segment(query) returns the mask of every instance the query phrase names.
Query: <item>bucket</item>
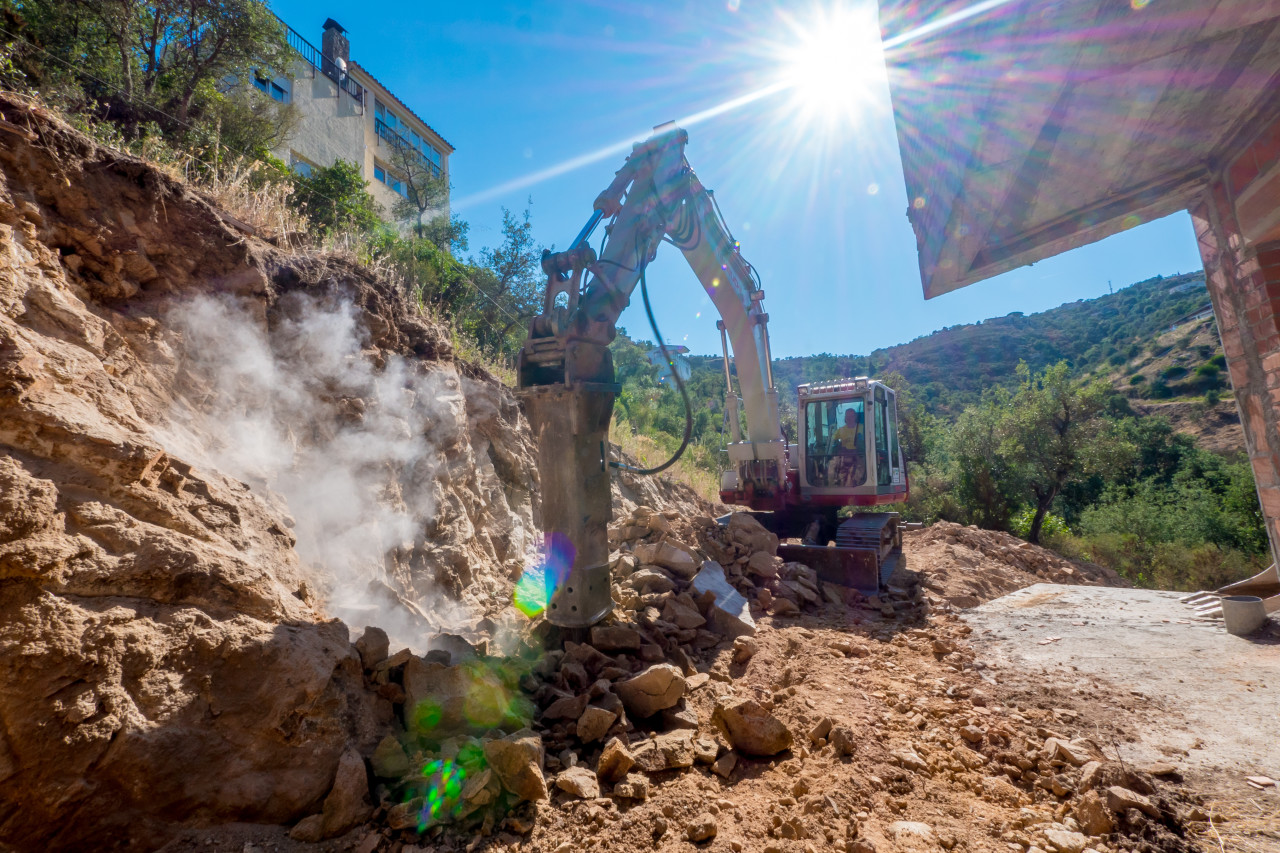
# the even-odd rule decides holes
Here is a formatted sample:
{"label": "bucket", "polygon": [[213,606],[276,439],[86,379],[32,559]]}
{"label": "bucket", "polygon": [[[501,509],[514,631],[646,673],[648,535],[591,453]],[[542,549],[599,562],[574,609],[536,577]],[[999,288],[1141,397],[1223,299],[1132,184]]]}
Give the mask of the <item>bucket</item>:
{"label": "bucket", "polygon": [[1223,596],[1221,601],[1223,617],[1227,631],[1233,635],[1244,636],[1252,633],[1262,626],[1268,617],[1262,598],[1246,595]]}

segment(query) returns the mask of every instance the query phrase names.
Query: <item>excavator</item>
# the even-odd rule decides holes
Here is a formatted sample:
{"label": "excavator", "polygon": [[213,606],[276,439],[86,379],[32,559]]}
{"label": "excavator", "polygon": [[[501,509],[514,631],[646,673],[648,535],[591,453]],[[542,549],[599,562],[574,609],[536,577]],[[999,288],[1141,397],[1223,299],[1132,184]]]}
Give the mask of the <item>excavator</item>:
{"label": "excavator", "polygon": [[[780,539],[799,538],[803,543],[779,546],[779,556],[810,565],[825,580],[874,594],[886,582],[901,555],[901,531],[896,513],[859,511],[843,519],[841,509],[873,507],[907,500],[908,480],[898,437],[895,391],[865,376],[798,386],[798,441],[790,444],[783,433],[773,373],[763,288],[721,215],[713,193],[703,186],[685,158],[688,134],[672,122],[655,128],[651,138],[636,145],[608,187],[596,197],[588,222],[564,251],[543,254],[542,269],[548,276],[541,313],[532,319],[518,362],[518,390],[535,436],[542,491],[542,526],[548,565],[556,576],[545,612],[551,623],[568,628],[588,627],[612,610],[607,529],[611,516],[610,469],[628,467],[609,458],[608,431],[618,386],[608,345],[617,335],[616,322],[639,284],[656,335],[644,272],[664,240],[681,251],[718,312],[725,374],[728,468],[721,476],[720,498],[727,504],[744,506]],[[597,254],[588,241],[603,221],[605,237]]]}

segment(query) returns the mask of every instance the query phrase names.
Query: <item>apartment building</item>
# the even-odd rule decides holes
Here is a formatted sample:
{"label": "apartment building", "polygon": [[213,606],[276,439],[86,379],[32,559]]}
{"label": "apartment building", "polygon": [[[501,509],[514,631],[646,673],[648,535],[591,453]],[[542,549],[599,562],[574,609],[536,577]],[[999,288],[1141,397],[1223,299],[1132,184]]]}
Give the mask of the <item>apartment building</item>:
{"label": "apartment building", "polygon": [[288,41],[299,56],[289,76],[272,79],[254,78],[254,85],[270,97],[297,106],[301,121],[288,140],[274,153],[300,173],[308,174],[312,168],[330,166],[339,159],[357,164],[388,219],[396,202],[408,193],[403,172],[395,152],[412,149],[418,173],[449,177],[449,156],[456,150],[435,130],[350,56],[350,44],[343,26],[331,18],[324,23],[320,50],[285,24]]}

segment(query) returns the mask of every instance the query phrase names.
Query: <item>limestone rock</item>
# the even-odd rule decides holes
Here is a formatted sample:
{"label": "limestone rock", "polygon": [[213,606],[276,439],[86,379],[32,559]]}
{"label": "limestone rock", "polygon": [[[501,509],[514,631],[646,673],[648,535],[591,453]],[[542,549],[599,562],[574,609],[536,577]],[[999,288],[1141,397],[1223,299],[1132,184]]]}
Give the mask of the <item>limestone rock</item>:
{"label": "limestone rock", "polygon": [[668,599],[662,613],[663,620],[683,629],[693,629],[701,627],[706,624],[706,620],[696,609],[685,604],[676,599]]}
{"label": "limestone rock", "polygon": [[363,634],[355,643],[356,649],[360,656],[363,667],[367,670],[372,670],[389,655],[389,639],[385,631],[380,628],[371,626],[366,628]]}
{"label": "limestone rock", "polygon": [[485,742],[483,749],[487,762],[497,775],[504,788],[521,799],[535,801],[547,798],[547,786],[542,772],[543,746],[540,736],[528,729],[523,729],[506,737]]}
{"label": "limestone rock", "polygon": [[556,786],[560,789],[582,799],[594,799],[600,797],[600,789],[596,774],[584,767],[575,766],[561,772],[556,778]]}
{"label": "limestone rock", "polygon": [[733,752],[727,752],[714,761],[712,765],[712,772],[721,777],[727,779],[732,773],[738,760],[737,754]]}
{"label": "limestone rock", "polygon": [[755,756],[771,756],[790,748],[793,742],[792,734],[779,720],[752,699],[727,702],[717,702],[712,720],[723,732],[733,747],[744,754]]}
{"label": "limestone rock", "polygon": [[1047,842],[1052,849],[1058,853],[1082,853],[1090,841],[1084,834],[1055,827],[1044,830],[1044,835]]}
{"label": "limestone rock", "polygon": [[836,726],[831,731],[828,739],[837,756],[843,757],[852,755],[857,747],[853,731],[848,726]]}
{"label": "limestone rock", "polygon": [[646,718],[675,705],[684,694],[685,680],[683,673],[671,664],[658,664],[649,667],[632,678],[617,683],[614,688],[629,714],[637,718]]}
{"label": "limestone rock", "polygon": [[779,541],[777,536],[765,529],[762,524],[749,514],[742,512],[738,512],[731,515],[726,525],[726,531],[730,538],[742,545],[750,552],[763,551],[771,556],[776,554]]}
{"label": "limestone rock", "polygon": [[332,789],[324,801],[322,814],[323,820],[323,837],[328,838],[343,834],[368,818],[373,811],[369,801],[369,786],[364,761],[356,750],[349,748],[344,752],[339,761]]}
{"label": "limestone rock", "polygon": [[634,757],[620,738],[614,736],[606,744],[597,765],[597,776],[606,781],[612,782],[624,777],[635,763]]}
{"label": "limestone rock", "polygon": [[622,651],[638,651],[641,647],[643,640],[639,632],[632,628],[624,625],[598,625],[592,627],[590,633],[591,645],[599,650],[607,652]]}
{"label": "limestone rock", "polygon": [[1121,814],[1130,809],[1137,809],[1149,817],[1158,819],[1160,815],[1158,808],[1148,798],[1129,789],[1119,786],[1112,786],[1106,789],[1106,800],[1108,808],[1112,811]]}
{"label": "limestone rock", "polygon": [[316,843],[324,839],[324,817],[320,814],[314,814],[304,818],[291,828],[289,835],[291,839],[306,843]]}
{"label": "limestone rock", "polygon": [[908,850],[933,850],[938,846],[938,839],[932,827],[925,823],[912,821],[897,821],[890,824],[887,828],[889,834],[895,842],[895,849]]}
{"label": "limestone rock", "polygon": [[746,567],[747,574],[767,581],[777,577],[781,564],[781,560],[765,551],[758,551],[751,554]]}
{"label": "limestone rock", "polygon": [[410,762],[404,750],[398,740],[393,735],[387,735],[380,741],[371,758],[371,765],[376,776],[386,779],[400,779],[410,770]]}
{"label": "limestone rock", "polygon": [[653,739],[632,745],[631,751],[635,764],[647,772],[652,773],[692,766],[695,760],[695,756],[692,731],[684,730],[657,735]]}
{"label": "limestone rock", "polygon": [[643,564],[651,564],[660,566],[684,578],[691,578],[701,565],[701,561],[686,550],[668,541],[651,544],[646,543],[636,546],[634,553],[636,559]]}
{"label": "limestone rock", "polygon": [[713,815],[708,812],[704,812],[693,819],[686,829],[686,834],[689,840],[695,844],[708,841],[716,836],[718,829],[717,821]]}
{"label": "limestone rock", "polygon": [[1096,792],[1090,791],[1081,796],[1076,803],[1074,814],[1077,823],[1083,832],[1092,837],[1104,836],[1113,831],[1115,824],[1113,816],[1106,804]]}
{"label": "limestone rock", "polygon": [[650,788],[649,778],[641,774],[629,774],[614,785],[613,792],[615,797],[645,801],[648,797]]}
{"label": "limestone rock", "polygon": [[700,764],[713,764],[719,753],[719,746],[716,741],[708,738],[696,738],[693,745],[695,761]]}
{"label": "limestone rock", "polygon": [[692,583],[693,593],[698,596],[710,594],[715,597],[708,609],[708,618],[711,627],[720,634],[730,637],[755,634],[756,628],[747,600],[727,582],[722,566],[714,561],[705,561]]}
{"label": "limestone rock", "polygon": [[908,749],[903,749],[892,752],[891,756],[895,763],[909,770],[922,773],[928,771],[928,765],[914,750]]}
{"label": "limestone rock", "polygon": [[751,637],[744,636],[736,638],[733,645],[733,662],[739,664],[743,664],[749,661],[757,652],[759,648],[759,642]]}
{"label": "limestone rock", "polygon": [[617,713],[595,706],[587,706],[578,719],[576,727],[577,737],[584,743],[594,742],[604,736],[618,718]]}

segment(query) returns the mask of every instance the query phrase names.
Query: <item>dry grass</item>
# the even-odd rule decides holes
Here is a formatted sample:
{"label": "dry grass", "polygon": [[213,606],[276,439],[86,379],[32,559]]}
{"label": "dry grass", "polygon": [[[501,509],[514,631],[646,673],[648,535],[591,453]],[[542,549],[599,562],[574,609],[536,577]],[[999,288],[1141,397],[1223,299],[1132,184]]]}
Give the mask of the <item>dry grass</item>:
{"label": "dry grass", "polygon": [[[690,487],[702,498],[713,503],[719,503],[719,479],[710,469],[711,461],[705,448],[691,445],[675,465],[663,472],[665,476]],[[646,467],[658,465],[666,461],[679,445],[667,446],[646,435],[632,433],[631,423],[615,418],[610,428],[610,440],[616,444]]]}
{"label": "dry grass", "polygon": [[1275,853],[1280,847],[1280,804],[1273,790],[1252,797],[1213,802],[1206,809],[1215,820],[1206,827],[1202,837],[1208,845],[1228,853],[1235,850],[1244,853]]}

